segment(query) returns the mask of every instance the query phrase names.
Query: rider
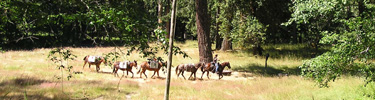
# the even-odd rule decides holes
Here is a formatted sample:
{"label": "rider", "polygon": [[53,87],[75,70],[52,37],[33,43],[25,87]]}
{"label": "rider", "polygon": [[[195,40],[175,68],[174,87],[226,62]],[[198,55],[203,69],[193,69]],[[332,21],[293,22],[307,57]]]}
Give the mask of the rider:
{"label": "rider", "polygon": [[215,72],[214,72],[215,74],[218,70],[219,66],[218,65],[218,61],[217,63],[218,59],[218,57],[217,59],[218,55],[217,53],[213,59],[213,62],[216,68],[215,67]]}

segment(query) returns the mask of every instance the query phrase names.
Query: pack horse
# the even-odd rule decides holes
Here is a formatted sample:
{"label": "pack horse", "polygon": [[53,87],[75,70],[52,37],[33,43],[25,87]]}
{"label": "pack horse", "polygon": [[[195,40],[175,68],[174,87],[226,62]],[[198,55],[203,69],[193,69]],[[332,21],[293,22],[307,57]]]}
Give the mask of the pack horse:
{"label": "pack horse", "polygon": [[96,71],[99,72],[100,68],[100,64],[103,63],[106,65],[107,65],[107,62],[105,58],[101,56],[91,56],[87,55],[89,56],[85,56],[83,60],[84,60],[84,62],[83,69],[85,66],[87,62],[89,64],[89,68],[91,68],[91,65],[96,65]]}
{"label": "pack horse", "polygon": [[118,70],[119,69],[123,71],[123,77],[124,75],[124,71],[127,71],[127,76],[129,71],[131,74],[132,72],[132,79],[134,76],[134,72],[133,74],[132,69],[134,66],[137,70],[138,69],[137,66],[137,61],[134,60],[133,62],[127,61],[122,62],[118,62],[114,63],[113,68],[113,72],[116,77],[116,75],[118,76],[117,72]]}

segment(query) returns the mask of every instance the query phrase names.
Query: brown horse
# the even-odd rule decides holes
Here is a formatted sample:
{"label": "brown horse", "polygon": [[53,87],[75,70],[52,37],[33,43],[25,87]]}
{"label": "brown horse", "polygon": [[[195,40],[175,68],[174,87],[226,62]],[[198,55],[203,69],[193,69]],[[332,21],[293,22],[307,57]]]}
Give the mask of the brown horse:
{"label": "brown horse", "polygon": [[85,56],[83,60],[84,60],[84,62],[83,69],[87,62],[88,64],[89,62],[89,67],[90,69],[91,65],[96,65],[96,69],[98,73],[100,69],[100,64],[103,62],[106,66],[107,64],[107,62],[105,58],[101,56],[100,56],[97,58],[96,58],[95,62],[90,62],[88,61],[89,57],[89,55],[87,56]]}
{"label": "brown horse", "polygon": [[145,62],[144,62],[140,65],[140,69],[139,70],[137,73],[138,75],[141,71],[140,78],[142,78],[142,72],[146,77],[147,79],[147,75],[145,73],[146,70],[154,71],[154,74],[150,77],[152,78],[155,74],[156,72],[159,78],[159,71],[162,67],[166,67],[166,63],[168,62],[158,62],[158,67],[156,68],[151,68],[147,61]]}
{"label": "brown horse", "polygon": [[136,67],[134,68],[138,69],[137,66],[137,61],[133,60],[135,61],[131,62],[129,61],[127,64],[127,68],[120,68],[120,63],[122,63],[118,61],[114,63],[113,68],[113,72],[116,78],[116,75],[119,76],[117,72],[118,70],[119,69],[123,71],[123,77],[124,75],[125,69],[127,73],[127,76],[129,71],[132,73],[132,79],[134,77],[134,73],[132,71],[132,67]]}
{"label": "brown horse", "polygon": [[218,71],[219,79],[223,78],[223,71],[225,67],[228,67],[230,70],[231,67],[229,62],[224,62],[220,64],[219,65]]}
{"label": "brown horse", "polygon": [[181,64],[176,67],[176,73],[178,78],[181,72],[183,74],[181,74],[185,80],[186,78],[184,76],[184,71],[191,72],[191,74],[189,78],[187,79],[191,79],[191,78],[194,73],[194,81],[196,78],[196,73],[199,68],[200,67],[205,64],[201,63],[197,63],[195,64]]}

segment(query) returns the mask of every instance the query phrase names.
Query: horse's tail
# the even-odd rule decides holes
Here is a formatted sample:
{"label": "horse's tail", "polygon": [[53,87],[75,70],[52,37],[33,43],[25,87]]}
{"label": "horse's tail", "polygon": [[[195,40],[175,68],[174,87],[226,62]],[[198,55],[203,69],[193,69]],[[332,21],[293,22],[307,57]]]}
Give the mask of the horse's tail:
{"label": "horse's tail", "polygon": [[179,65],[175,67],[177,68],[175,70],[177,75],[178,72],[178,69]]}
{"label": "horse's tail", "polygon": [[139,74],[142,68],[142,64],[141,67],[140,67],[138,72],[136,73]]}
{"label": "horse's tail", "polygon": [[116,69],[114,64],[113,67],[113,73],[115,73],[115,69]]}
{"label": "horse's tail", "polygon": [[85,60],[87,56],[86,56],[82,59]]}

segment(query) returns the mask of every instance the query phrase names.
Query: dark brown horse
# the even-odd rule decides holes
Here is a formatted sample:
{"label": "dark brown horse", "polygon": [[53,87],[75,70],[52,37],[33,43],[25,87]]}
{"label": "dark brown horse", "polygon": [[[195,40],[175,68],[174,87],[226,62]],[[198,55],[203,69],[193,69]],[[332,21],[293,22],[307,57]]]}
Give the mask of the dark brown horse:
{"label": "dark brown horse", "polygon": [[180,75],[182,75],[184,79],[186,79],[184,75],[184,71],[191,72],[191,74],[189,78],[187,79],[191,79],[191,78],[194,73],[194,81],[196,78],[196,73],[199,68],[200,67],[205,64],[201,63],[197,63],[195,64],[181,64],[176,67],[176,73],[178,78],[181,72],[182,74]]}
{"label": "dark brown horse", "polygon": [[159,71],[162,67],[166,67],[166,63],[168,62],[158,62],[157,66],[158,64],[158,67],[156,68],[151,68],[148,62],[146,61],[147,62],[143,62],[140,66],[140,68],[138,72],[137,73],[138,75],[141,71],[140,78],[142,78],[142,72],[146,77],[147,79],[147,75],[145,73],[146,70],[154,71],[154,74],[150,77],[152,78],[155,74],[156,72],[159,78]]}
{"label": "dark brown horse", "polygon": [[134,73],[132,71],[132,67],[136,67],[134,68],[138,69],[137,66],[137,61],[133,60],[135,61],[131,62],[129,61],[126,66],[128,67],[124,68],[120,68],[120,63],[123,63],[118,61],[114,63],[113,68],[113,72],[116,78],[116,75],[119,76],[117,72],[118,70],[119,69],[123,71],[123,77],[124,75],[125,69],[127,73],[128,76],[128,72],[131,72],[132,74],[132,79],[134,77]]}
{"label": "dark brown horse", "polygon": [[229,62],[224,62],[220,64],[219,65],[218,71],[219,79],[223,78],[223,71],[225,67],[228,67],[230,70],[231,67]]}
{"label": "dark brown horse", "polygon": [[96,69],[98,73],[100,69],[100,64],[103,63],[106,65],[107,65],[107,62],[105,58],[101,56],[97,57],[95,57],[95,61],[93,62],[89,62],[89,58],[91,56],[87,55],[89,56],[85,56],[83,60],[84,60],[84,62],[83,69],[87,62],[88,63],[89,63],[89,67],[90,69],[91,65],[96,65]]}

